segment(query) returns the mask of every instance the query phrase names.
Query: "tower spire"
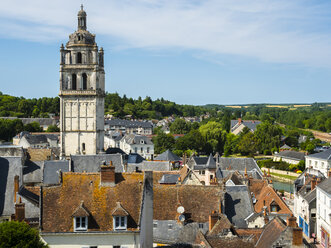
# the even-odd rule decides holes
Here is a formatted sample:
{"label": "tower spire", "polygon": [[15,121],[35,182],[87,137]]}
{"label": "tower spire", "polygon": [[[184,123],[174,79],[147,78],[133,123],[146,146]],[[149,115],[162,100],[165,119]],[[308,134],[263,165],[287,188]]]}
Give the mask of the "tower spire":
{"label": "tower spire", "polygon": [[81,9],[78,13],[78,30],[86,30],[86,17],[87,15],[83,8],[83,4],[81,4]]}

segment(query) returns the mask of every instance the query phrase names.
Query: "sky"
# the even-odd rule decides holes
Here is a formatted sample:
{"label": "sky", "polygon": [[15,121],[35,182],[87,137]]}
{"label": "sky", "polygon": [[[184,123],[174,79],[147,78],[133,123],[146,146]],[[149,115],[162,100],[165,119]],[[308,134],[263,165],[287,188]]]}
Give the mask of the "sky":
{"label": "sky", "polygon": [[2,0],[0,7],[0,91],[7,94],[29,98],[54,97],[59,93],[59,72],[60,46],[68,41],[68,36],[77,29],[77,13],[82,3],[87,14],[87,29],[96,35],[96,41],[105,51],[106,90],[135,98],[149,96],[155,99],[162,97],[180,104],[238,104],[261,103],[298,103],[331,102],[331,1],[313,0],[130,0],[66,0],[49,1],[39,0]]}

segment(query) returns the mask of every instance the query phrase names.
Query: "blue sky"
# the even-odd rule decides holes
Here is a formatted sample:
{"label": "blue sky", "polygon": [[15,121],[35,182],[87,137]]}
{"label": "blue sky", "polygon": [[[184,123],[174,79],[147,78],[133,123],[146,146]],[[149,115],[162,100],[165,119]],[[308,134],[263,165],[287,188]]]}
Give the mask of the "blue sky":
{"label": "blue sky", "polygon": [[0,71],[2,76],[0,80],[0,91],[12,95],[29,97],[57,96],[59,88],[59,46],[66,43],[70,33],[74,32],[77,26],[77,13],[82,2],[87,13],[88,30],[96,35],[96,41],[105,51],[106,90],[136,98],[150,96],[154,99],[162,97],[183,104],[203,104],[294,103],[331,102],[331,1],[303,0],[227,0],[126,0],[52,1],[32,0],[26,1],[6,0],[0,6]]}

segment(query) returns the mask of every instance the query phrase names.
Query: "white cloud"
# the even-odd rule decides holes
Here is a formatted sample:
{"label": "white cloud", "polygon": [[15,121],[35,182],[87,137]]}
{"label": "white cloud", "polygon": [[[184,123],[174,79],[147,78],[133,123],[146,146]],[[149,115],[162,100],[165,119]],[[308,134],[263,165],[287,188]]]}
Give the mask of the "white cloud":
{"label": "white cloud", "polygon": [[[122,41],[121,47],[132,48],[154,49],[175,48],[201,51],[205,53],[216,54],[230,54],[250,57],[268,62],[301,64],[307,66],[331,67],[331,31],[326,27],[330,25],[330,16],[331,5],[326,6],[316,3],[299,0],[249,0],[158,0],[112,0],[95,0],[83,2],[86,7],[89,29],[94,33],[117,38]],[[0,34],[4,37],[11,37],[44,42],[65,39],[70,31],[76,27],[76,15],[81,1],[50,1],[38,0],[20,1],[10,0],[0,5]]]}

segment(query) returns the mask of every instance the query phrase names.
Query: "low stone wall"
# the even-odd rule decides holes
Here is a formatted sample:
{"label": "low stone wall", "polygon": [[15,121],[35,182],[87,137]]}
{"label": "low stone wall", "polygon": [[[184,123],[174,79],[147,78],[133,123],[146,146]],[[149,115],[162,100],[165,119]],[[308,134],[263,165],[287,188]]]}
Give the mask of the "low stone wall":
{"label": "low stone wall", "polygon": [[[285,171],[281,170],[273,169],[270,168],[270,173],[275,173],[283,175],[287,175],[297,177],[301,176],[300,175],[300,174],[293,172]],[[268,172],[268,168],[263,167],[262,169],[261,167],[262,172],[264,171]]]}

